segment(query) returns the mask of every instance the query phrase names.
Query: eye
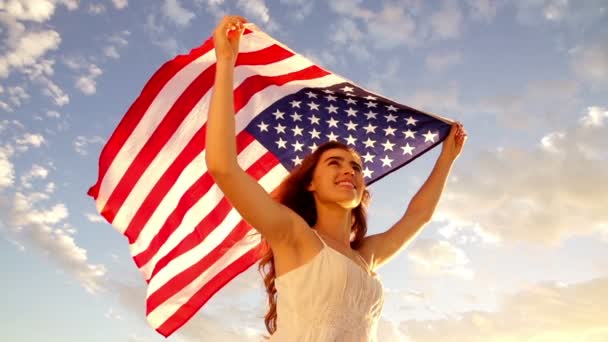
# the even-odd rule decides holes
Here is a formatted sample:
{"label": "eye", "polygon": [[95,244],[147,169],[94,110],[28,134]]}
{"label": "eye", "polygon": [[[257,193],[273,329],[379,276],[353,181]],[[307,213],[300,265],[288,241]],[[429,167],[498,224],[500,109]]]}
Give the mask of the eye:
{"label": "eye", "polygon": [[339,165],[338,161],[336,160],[332,160],[327,164],[330,165]]}
{"label": "eye", "polygon": [[359,173],[362,171],[361,167],[357,164],[353,164],[355,165],[352,165],[354,170]]}

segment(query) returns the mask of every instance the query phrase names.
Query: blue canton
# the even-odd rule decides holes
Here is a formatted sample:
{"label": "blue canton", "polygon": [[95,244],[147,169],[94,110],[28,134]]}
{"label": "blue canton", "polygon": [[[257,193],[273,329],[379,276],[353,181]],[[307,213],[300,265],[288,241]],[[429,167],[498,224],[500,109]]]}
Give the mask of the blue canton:
{"label": "blue canton", "polygon": [[299,165],[303,159],[320,145],[332,139],[354,148],[362,158],[364,179],[368,185],[405,165],[443,141],[450,131],[450,124],[432,116],[368,92],[350,83],[343,83],[325,88],[305,88],[297,92],[286,96],[271,105],[250,122],[246,129],[251,134],[268,150],[275,155],[286,169],[291,170]]}

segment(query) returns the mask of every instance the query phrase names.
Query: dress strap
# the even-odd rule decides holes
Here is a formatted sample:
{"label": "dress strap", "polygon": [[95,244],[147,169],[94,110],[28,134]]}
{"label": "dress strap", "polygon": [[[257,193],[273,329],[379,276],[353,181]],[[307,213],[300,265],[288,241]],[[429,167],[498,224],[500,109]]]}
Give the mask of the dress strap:
{"label": "dress strap", "polygon": [[325,246],[323,247],[327,247],[327,245],[323,239],[316,230],[317,229],[311,229],[316,235],[322,243]]}

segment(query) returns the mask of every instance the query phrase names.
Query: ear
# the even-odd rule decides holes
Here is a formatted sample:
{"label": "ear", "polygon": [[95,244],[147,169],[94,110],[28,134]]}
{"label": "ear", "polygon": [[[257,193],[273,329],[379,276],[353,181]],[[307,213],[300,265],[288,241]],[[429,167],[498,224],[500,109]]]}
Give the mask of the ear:
{"label": "ear", "polygon": [[310,182],[306,189],[307,191],[311,192],[315,191],[315,187],[313,183],[314,182]]}

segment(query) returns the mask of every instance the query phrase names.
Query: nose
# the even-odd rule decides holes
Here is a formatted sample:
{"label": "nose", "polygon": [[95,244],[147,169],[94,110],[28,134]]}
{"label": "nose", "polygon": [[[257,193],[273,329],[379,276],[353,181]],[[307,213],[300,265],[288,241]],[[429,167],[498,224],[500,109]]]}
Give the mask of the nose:
{"label": "nose", "polygon": [[350,167],[346,167],[344,171],[344,174],[349,174],[354,175],[355,173],[355,171],[353,167],[349,166]]}

